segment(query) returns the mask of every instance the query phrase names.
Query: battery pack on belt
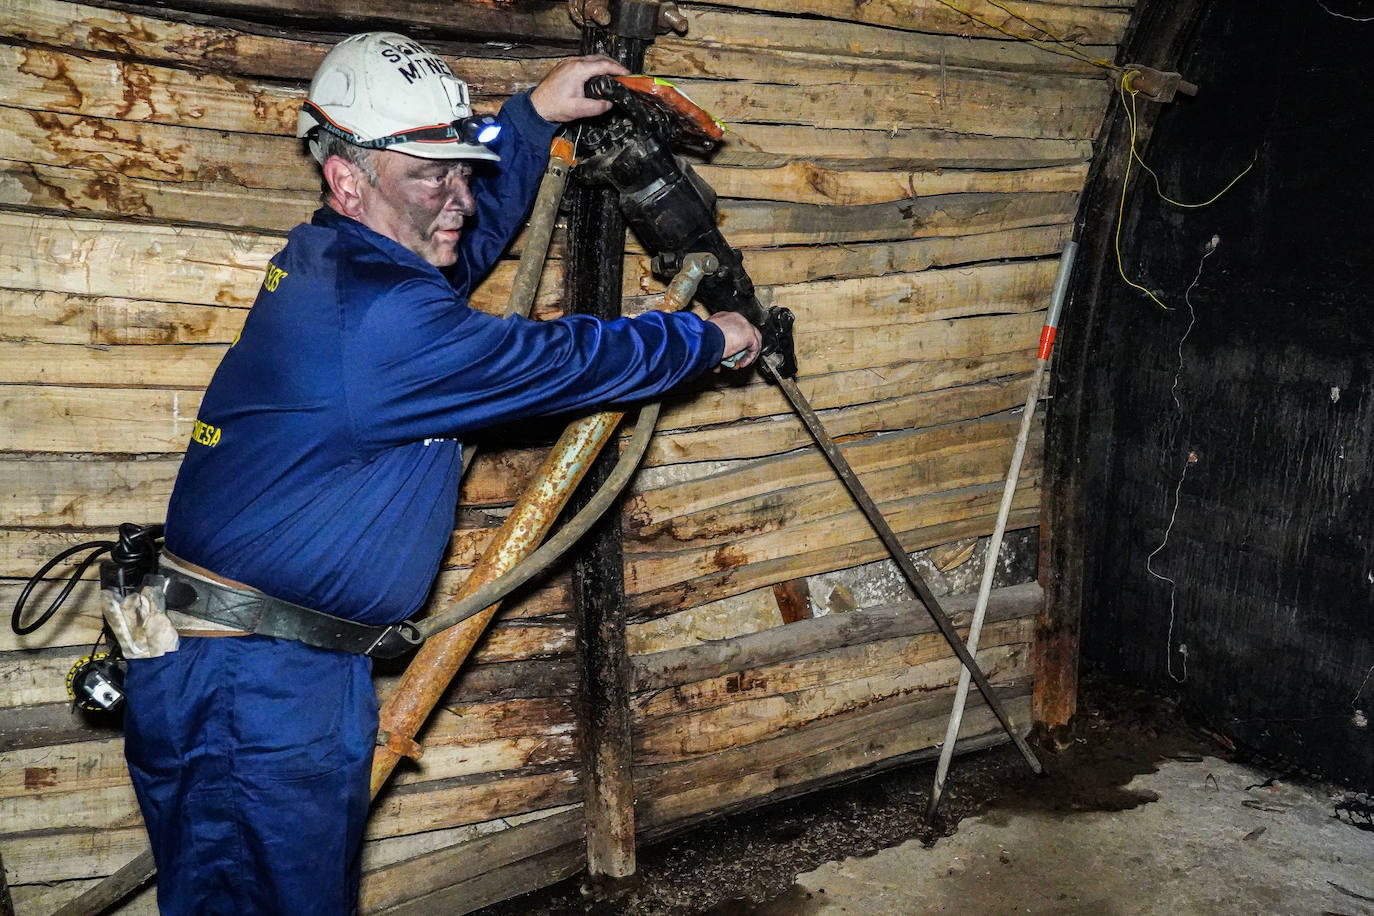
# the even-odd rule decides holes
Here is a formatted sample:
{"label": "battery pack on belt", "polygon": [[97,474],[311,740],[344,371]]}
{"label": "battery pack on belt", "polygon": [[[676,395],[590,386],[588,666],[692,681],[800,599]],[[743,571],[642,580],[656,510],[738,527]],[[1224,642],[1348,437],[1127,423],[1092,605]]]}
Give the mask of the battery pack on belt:
{"label": "battery pack on belt", "polygon": [[164,554],[158,573],[166,579],[165,597],[166,609],[248,633],[296,641],[314,647],[386,659],[400,656],[420,645],[424,640],[408,621],[385,627],[368,626],[329,615],[248,589],[229,586],[177,569],[176,561]]}

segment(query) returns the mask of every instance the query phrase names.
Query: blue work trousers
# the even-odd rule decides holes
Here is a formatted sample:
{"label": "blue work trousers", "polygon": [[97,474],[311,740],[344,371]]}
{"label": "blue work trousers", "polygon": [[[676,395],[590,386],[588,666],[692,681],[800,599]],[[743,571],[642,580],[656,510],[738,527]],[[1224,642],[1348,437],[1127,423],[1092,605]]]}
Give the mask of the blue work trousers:
{"label": "blue work trousers", "polygon": [[356,912],[362,835],[370,801],[370,766],[377,728],[377,706],[367,657],[316,649],[268,637],[183,638],[180,650],[156,659],[131,660],[127,679],[126,756],[158,868],[158,903],[162,914],[276,914],[337,916]]}

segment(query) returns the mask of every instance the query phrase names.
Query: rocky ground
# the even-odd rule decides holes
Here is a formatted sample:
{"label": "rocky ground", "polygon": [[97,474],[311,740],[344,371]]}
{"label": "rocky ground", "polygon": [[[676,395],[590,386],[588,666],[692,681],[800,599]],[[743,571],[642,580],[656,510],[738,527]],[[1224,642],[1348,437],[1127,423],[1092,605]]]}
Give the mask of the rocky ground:
{"label": "rocky ground", "polygon": [[1200,754],[1223,755],[1229,750],[1204,730],[1188,726],[1170,703],[1091,679],[1084,685],[1078,718],[1062,749],[1034,745],[1047,773],[1036,778],[1010,745],[955,759],[941,806],[941,824],[926,826],[925,811],[934,764],[908,767],[780,805],[733,816],[639,851],[637,877],[611,892],[594,892],[579,878],[482,910],[481,916],[786,916],[800,911],[796,877],[826,862],[850,856],[866,856],[914,838],[928,842],[956,831],[962,818],[997,811],[1083,812],[1125,810],[1152,799],[1124,788],[1136,775],[1151,772],[1166,759],[1200,759]]}

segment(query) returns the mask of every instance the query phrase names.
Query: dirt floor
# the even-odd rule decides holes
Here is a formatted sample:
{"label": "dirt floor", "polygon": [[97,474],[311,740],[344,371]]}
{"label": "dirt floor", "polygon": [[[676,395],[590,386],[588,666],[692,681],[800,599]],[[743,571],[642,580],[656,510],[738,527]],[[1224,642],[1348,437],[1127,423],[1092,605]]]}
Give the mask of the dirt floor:
{"label": "dirt floor", "polygon": [[1153,791],[1126,788],[1135,777],[1155,772],[1161,763],[1235,757],[1223,740],[1185,722],[1169,702],[1090,679],[1084,686],[1078,717],[1062,748],[1034,745],[1046,772],[1034,777],[1011,746],[955,758],[941,807],[942,823],[927,830],[924,817],[934,764],[904,768],[778,806],[762,808],[701,827],[683,836],[639,850],[637,877],[616,890],[616,900],[592,893],[579,878],[480,911],[481,916],[787,916],[810,911],[810,892],[798,882],[798,876],[847,857],[866,857],[914,839],[930,846],[941,837],[955,834],[966,817],[1004,818],[1019,814],[1068,814],[1125,811],[1157,800]]}

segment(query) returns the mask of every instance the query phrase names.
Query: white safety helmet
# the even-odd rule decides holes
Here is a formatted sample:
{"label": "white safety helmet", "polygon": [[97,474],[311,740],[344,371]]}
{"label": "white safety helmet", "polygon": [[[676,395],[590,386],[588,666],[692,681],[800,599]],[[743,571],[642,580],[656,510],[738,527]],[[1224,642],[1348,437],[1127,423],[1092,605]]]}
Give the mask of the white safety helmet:
{"label": "white safety helmet", "polygon": [[316,72],[298,116],[297,136],[310,138],[310,150],[322,162],[318,134],[322,129],[364,148],[389,149],[418,157],[434,159],[474,159],[499,161],[499,155],[485,146],[499,129],[492,117],[473,117],[466,83],[454,75],[444,60],[405,36],[389,32],[354,34],[331,49]]}

